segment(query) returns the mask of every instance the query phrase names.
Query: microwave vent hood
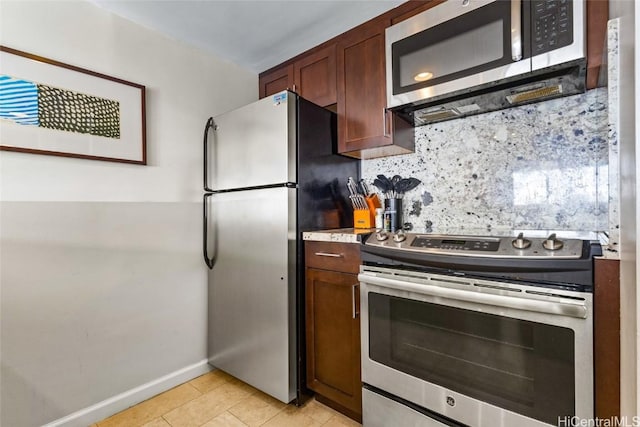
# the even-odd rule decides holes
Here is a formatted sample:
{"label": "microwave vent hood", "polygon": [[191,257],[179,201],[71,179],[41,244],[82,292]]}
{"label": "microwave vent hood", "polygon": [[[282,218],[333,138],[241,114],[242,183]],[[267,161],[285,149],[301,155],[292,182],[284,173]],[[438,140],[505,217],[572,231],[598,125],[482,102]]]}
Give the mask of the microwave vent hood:
{"label": "microwave vent hood", "polygon": [[586,62],[584,58],[531,73],[461,90],[438,97],[429,98],[429,102],[417,102],[390,109],[396,113],[414,126],[419,126],[503,109],[586,92]]}

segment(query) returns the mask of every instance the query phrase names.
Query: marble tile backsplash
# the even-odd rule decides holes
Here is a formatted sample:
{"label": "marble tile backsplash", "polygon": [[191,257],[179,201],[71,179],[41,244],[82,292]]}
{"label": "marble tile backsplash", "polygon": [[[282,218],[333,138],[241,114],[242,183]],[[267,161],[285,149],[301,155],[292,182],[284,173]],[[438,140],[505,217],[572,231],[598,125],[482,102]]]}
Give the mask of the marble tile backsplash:
{"label": "marble tile backsplash", "polygon": [[377,175],[415,177],[423,182],[403,197],[403,221],[411,223],[417,232],[466,233],[470,234],[495,233],[514,229],[599,231],[608,229],[608,184],[607,89],[599,88],[583,94],[416,128],[416,151],[412,154],[362,161],[362,176],[370,185]]}

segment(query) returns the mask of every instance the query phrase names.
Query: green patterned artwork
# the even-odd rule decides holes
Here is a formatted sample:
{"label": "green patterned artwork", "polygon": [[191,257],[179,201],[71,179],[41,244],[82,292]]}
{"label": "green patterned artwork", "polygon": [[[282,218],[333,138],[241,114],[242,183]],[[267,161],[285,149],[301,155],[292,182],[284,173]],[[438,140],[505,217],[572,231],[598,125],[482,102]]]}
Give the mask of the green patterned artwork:
{"label": "green patterned artwork", "polygon": [[42,127],[80,133],[84,133],[111,138],[120,138],[120,130],[119,102],[44,85],[38,85],[38,115],[41,128]]}
{"label": "green patterned artwork", "polygon": [[0,117],[22,124],[35,125],[40,127],[65,131],[88,134],[116,139],[120,139],[120,106],[118,101],[111,100],[14,78],[10,76],[0,75]]}

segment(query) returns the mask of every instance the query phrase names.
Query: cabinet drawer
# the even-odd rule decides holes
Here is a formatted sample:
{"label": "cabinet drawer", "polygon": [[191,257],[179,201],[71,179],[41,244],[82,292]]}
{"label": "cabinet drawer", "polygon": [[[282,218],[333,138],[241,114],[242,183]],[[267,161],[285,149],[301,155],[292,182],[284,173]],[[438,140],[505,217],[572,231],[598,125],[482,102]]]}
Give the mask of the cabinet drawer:
{"label": "cabinet drawer", "polygon": [[353,243],[321,242],[311,241],[305,241],[305,261],[306,267],[357,274],[359,271],[360,261],[360,245]]}

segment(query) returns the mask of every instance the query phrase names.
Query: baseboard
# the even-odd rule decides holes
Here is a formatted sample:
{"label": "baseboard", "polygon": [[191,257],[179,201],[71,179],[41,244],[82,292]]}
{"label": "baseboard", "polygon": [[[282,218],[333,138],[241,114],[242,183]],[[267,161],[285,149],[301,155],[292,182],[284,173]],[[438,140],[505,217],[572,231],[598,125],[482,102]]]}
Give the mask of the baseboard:
{"label": "baseboard", "polygon": [[85,427],[150,398],[160,393],[208,372],[212,369],[207,360],[203,360],[194,364],[168,374],[164,376],[124,392],[47,424],[42,427]]}

